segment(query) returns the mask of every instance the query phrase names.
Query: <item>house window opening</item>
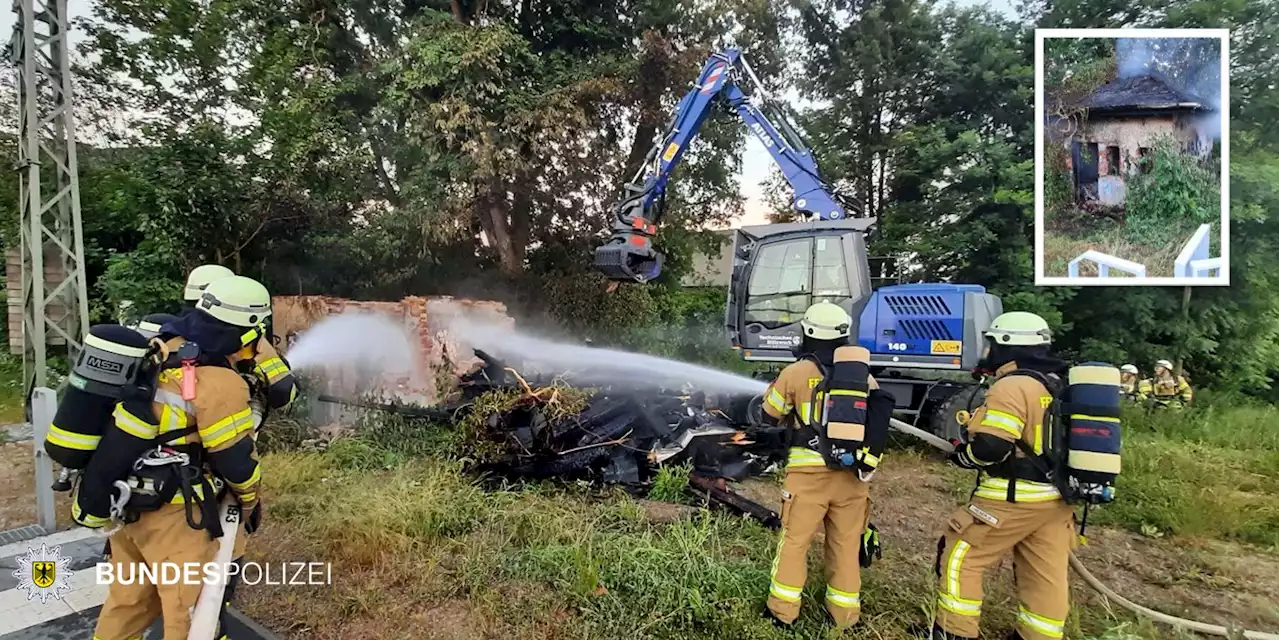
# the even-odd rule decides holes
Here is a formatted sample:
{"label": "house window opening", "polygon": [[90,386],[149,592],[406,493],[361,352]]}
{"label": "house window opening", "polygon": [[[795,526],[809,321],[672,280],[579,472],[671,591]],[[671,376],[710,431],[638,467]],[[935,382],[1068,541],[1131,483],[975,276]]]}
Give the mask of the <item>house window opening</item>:
{"label": "house window opening", "polygon": [[1107,164],[1106,175],[1116,176],[1120,174],[1120,148],[1117,146],[1108,146],[1106,149]]}
{"label": "house window opening", "polygon": [[1140,173],[1145,174],[1150,173],[1152,160],[1150,147],[1139,147],[1139,160],[1138,165]]}

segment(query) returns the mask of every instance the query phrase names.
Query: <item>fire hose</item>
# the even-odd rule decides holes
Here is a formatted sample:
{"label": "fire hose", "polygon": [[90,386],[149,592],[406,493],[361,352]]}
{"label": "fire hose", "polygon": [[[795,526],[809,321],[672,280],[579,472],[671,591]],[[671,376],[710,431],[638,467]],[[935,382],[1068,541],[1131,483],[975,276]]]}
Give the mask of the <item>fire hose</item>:
{"label": "fire hose", "polygon": [[[1242,637],[1248,640],[1280,640],[1280,635],[1257,631],[1230,628],[1177,617],[1159,612],[1136,603],[1120,595],[1102,582],[1087,569],[1075,554],[1071,553],[1069,559],[1070,565],[1087,584],[1105,597],[1134,613],[1171,626],[1209,635],[1232,638]],[[889,424],[897,430],[925,441],[946,453],[954,452],[954,446],[946,440],[896,419],[891,419]]]}

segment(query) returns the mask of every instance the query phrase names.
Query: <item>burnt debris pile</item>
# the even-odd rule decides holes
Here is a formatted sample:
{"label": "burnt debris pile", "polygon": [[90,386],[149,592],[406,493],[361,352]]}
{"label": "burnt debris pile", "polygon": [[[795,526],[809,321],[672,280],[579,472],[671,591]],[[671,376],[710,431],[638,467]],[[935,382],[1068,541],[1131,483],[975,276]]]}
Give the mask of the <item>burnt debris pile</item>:
{"label": "burnt debris pile", "polygon": [[581,480],[639,488],[645,486],[663,465],[690,464],[694,475],[722,485],[719,480],[738,480],[763,473],[785,459],[787,430],[760,424],[758,397],[739,395],[710,395],[690,388],[577,386],[571,376],[524,376],[481,351],[475,353],[486,365],[461,378],[460,394],[443,406],[425,408],[406,405],[384,405],[323,395],[320,400],[383,410],[451,423],[458,433],[461,451],[472,461],[472,470],[504,479],[558,479]]}

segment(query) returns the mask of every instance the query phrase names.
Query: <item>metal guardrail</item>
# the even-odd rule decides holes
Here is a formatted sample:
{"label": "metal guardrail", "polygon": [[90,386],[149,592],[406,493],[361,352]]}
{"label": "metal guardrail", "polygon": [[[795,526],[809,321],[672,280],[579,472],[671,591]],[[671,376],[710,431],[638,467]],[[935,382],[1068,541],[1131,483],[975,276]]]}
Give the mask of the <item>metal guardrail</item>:
{"label": "metal guardrail", "polygon": [[48,533],[56,532],[56,514],[53,485],[55,479],[52,461],[44,449],[44,443],[57,409],[57,396],[55,390],[45,387],[38,387],[33,390],[31,398],[31,409],[33,432],[32,446],[34,455],[35,485],[38,524]]}
{"label": "metal guardrail", "polygon": [[1087,250],[1068,263],[1068,278],[1080,278],[1079,269],[1079,264],[1086,260],[1096,263],[1098,268],[1098,277],[1103,278],[1110,277],[1110,270],[1115,269],[1129,274],[1135,277],[1143,277],[1147,276],[1145,265],[1130,261],[1094,250]]}
{"label": "metal guardrail", "polygon": [[1184,246],[1175,261],[1174,277],[1192,278],[1210,277],[1220,275],[1224,266],[1222,257],[1214,258],[1209,257],[1210,247],[1209,233],[1212,227],[1208,224],[1202,224]]}

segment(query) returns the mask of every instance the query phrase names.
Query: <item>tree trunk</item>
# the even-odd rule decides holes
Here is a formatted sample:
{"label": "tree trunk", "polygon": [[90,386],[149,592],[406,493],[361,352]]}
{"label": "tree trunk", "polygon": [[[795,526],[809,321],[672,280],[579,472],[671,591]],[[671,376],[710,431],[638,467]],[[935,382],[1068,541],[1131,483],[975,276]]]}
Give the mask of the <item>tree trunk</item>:
{"label": "tree trunk", "polygon": [[477,213],[486,236],[497,254],[501,273],[508,276],[518,276],[524,272],[524,247],[517,248],[516,239],[508,218],[505,197],[506,188],[501,180],[493,179],[486,184],[476,202],[478,209]]}
{"label": "tree trunk", "polygon": [[457,22],[464,25],[469,23],[469,22],[461,4],[461,0],[450,0],[451,8],[453,16]]}
{"label": "tree trunk", "polygon": [[1178,354],[1173,373],[1175,380],[1182,375],[1184,361],[1184,357],[1187,351],[1188,334],[1190,325],[1189,320],[1189,311],[1192,288],[1189,286],[1184,286],[1181,309],[1182,315],[1182,326],[1180,331],[1179,340]]}
{"label": "tree trunk", "polygon": [[523,270],[523,261],[531,238],[532,210],[534,183],[534,171],[528,167],[533,167],[533,153],[532,146],[528,141],[521,145],[520,151],[525,169],[520,170],[513,185],[513,199],[510,218],[513,253],[518,256]]}
{"label": "tree trunk", "polygon": [[619,182],[628,181],[639,169],[647,153],[652,146],[652,140],[657,128],[657,124],[650,119],[643,118],[637,127],[635,136],[630,150]]}

